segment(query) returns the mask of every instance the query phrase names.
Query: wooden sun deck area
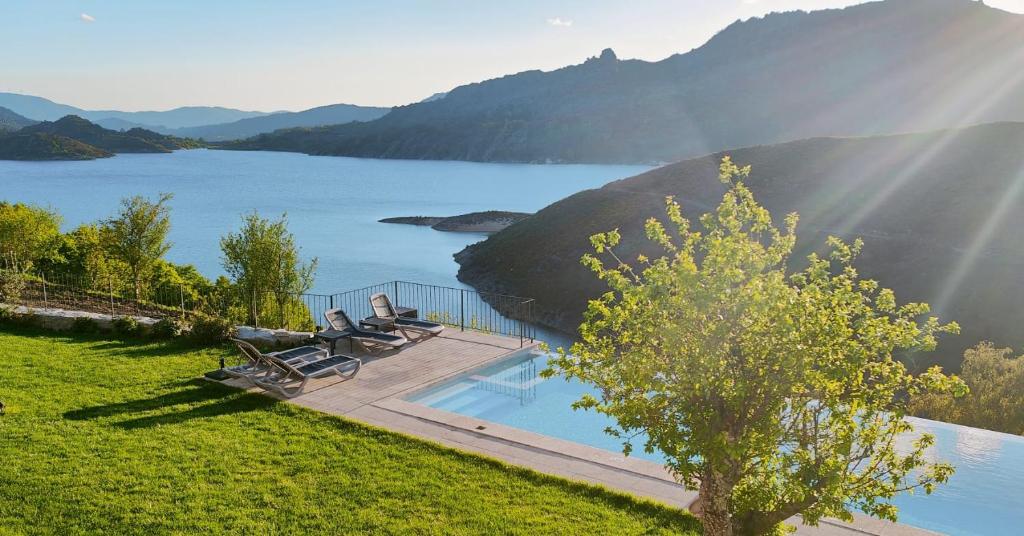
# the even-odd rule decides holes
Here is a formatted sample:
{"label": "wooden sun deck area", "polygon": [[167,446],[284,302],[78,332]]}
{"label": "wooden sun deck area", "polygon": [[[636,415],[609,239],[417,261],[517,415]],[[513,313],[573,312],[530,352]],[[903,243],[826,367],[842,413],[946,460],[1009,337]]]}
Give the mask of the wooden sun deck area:
{"label": "wooden sun deck area", "polygon": [[[440,336],[410,344],[399,351],[376,356],[360,352],[349,352],[349,343],[342,341],[337,344],[337,353],[348,353],[361,358],[363,365],[355,378],[343,380],[336,376],[310,381],[303,393],[287,402],[418,437],[464,451],[469,451],[542,472],[620,490],[682,508],[690,508],[697,495],[681,487],[663,467],[655,463],[470,417],[452,414],[408,401],[404,397],[431,385],[537,345],[532,341],[448,327]],[[820,536],[853,536],[857,535],[918,536],[933,534],[913,527],[881,521],[858,515],[854,524],[826,520],[818,527],[806,527],[793,520],[798,527],[797,534]],[[240,380],[225,382],[244,389],[248,386]],[[260,390],[267,396],[277,396]]]}

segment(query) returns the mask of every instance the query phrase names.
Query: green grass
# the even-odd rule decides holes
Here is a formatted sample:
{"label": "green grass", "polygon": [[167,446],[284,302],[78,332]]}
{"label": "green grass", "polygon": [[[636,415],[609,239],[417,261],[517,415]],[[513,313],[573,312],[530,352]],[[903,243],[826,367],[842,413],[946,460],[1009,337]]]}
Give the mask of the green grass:
{"label": "green grass", "polygon": [[165,533],[226,533],[271,534],[294,530],[300,533],[529,534],[612,534],[699,533],[698,522],[684,512],[603,489],[544,475],[197,379],[228,349],[194,350],[167,343],[131,343],[18,330],[0,332],[0,398],[8,405],[7,414],[0,417],[0,534]]}

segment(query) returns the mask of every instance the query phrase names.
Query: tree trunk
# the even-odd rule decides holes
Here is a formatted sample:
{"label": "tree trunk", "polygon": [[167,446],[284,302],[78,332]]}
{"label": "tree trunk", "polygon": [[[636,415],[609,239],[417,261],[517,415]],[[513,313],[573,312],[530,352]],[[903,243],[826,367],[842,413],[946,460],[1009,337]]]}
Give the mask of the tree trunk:
{"label": "tree trunk", "polygon": [[729,500],[731,495],[732,487],[726,483],[724,476],[717,471],[710,469],[703,473],[698,493],[699,499],[699,518],[703,525],[703,535],[708,536],[732,536],[734,532],[729,510]]}

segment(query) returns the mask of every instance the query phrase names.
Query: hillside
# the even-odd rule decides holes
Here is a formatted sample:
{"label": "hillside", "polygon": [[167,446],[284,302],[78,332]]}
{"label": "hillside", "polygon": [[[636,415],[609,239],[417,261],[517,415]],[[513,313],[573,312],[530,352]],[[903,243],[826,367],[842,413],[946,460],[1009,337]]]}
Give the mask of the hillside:
{"label": "hillside", "polygon": [[773,14],[730,25],[699,48],[656,62],[618,59],[611,49],[581,64],[550,72],[530,71],[456,88],[441,99],[404,106],[373,122],[265,135],[230,146],[236,149],[266,149],[365,157],[532,162],[667,162],[735,147],[772,143],[817,136],[873,135],[960,126],[1003,120],[1024,120],[1024,80],[1002,74],[1024,71],[1024,18],[971,0],[886,0],[835,10]]}
{"label": "hillside", "polygon": [[299,112],[282,112],[239,120],[234,122],[172,130],[168,132],[181,136],[203,139],[207,141],[218,141],[235,140],[289,128],[342,124],[354,121],[371,121],[388,113],[391,108],[367,107],[345,104],[337,104],[313,108]]}
{"label": "hillside", "polygon": [[20,115],[6,108],[0,107],[0,133],[3,133],[16,131],[24,127],[35,124],[37,122]]}
{"label": "hillside", "polygon": [[50,161],[57,160],[90,160],[114,156],[111,153],[66,137],[42,133],[30,133],[16,132],[12,134],[0,135],[0,160]]}
{"label": "hillside", "polygon": [[266,112],[246,111],[214,106],[201,106],[181,107],[164,111],[150,111],[128,112],[113,110],[87,110],[73,106],[57,103],[45,98],[35,96],[0,92],[0,107],[6,107],[24,116],[37,120],[54,121],[68,115],[76,115],[112,129],[127,129],[135,127],[146,127],[153,130],[184,128],[235,121],[246,118],[266,115]]}
{"label": "hillside", "polygon": [[30,133],[41,133],[70,138],[105,151],[113,153],[165,153],[176,149],[196,147],[195,142],[164,135],[143,129],[134,129],[122,132],[106,129],[77,116],[70,115],[53,122],[46,121],[24,128],[19,132]]}
{"label": "hillside", "polygon": [[[729,151],[735,162],[754,166],[749,186],[778,221],[791,210],[800,213],[798,261],[814,248],[821,247],[828,235],[865,239],[865,249],[857,264],[862,274],[894,289],[901,301],[926,301],[945,319],[959,321],[963,331],[959,337],[947,337],[932,360],[956,367],[965,348],[987,338],[1000,346],[1024,347],[1024,309],[1024,244],[1017,234],[1024,223],[1024,123],[998,123],[958,130],[869,138],[822,138]],[[620,228],[623,236],[620,257],[634,260],[639,253],[653,254],[641,228],[646,218],[664,215],[664,196],[676,195],[691,222],[717,205],[725,188],[716,179],[721,153],[673,164],[569,197],[457,254],[460,279],[480,289],[536,298],[540,322],[567,332],[574,332],[587,299],[605,289],[578,261],[590,248],[588,237],[595,233]]]}

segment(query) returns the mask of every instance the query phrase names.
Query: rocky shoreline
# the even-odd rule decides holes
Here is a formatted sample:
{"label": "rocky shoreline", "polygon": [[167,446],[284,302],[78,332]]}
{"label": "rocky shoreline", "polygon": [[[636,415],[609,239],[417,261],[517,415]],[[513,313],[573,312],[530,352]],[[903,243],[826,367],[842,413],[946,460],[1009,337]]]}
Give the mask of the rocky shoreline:
{"label": "rocky shoreline", "polygon": [[503,211],[484,211],[449,217],[421,216],[395,217],[381,219],[379,222],[384,223],[428,226],[437,231],[457,232],[495,233],[530,216],[530,214],[526,213]]}

